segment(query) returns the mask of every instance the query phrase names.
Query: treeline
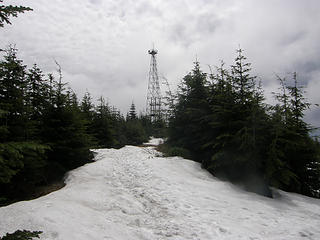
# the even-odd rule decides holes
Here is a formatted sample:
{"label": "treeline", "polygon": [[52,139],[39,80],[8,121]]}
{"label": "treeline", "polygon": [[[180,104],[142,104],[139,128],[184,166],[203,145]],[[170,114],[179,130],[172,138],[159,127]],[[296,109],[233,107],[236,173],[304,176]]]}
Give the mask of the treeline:
{"label": "treeline", "polygon": [[303,120],[304,112],[310,105],[304,97],[304,90],[298,83],[297,74],[293,74],[291,84],[288,84],[285,78],[278,77],[280,84],[280,93],[273,93],[277,101],[276,105],[269,105],[264,102],[264,95],[261,85],[251,73],[250,65],[243,54],[242,50],[237,50],[238,54],[233,65],[228,70],[223,64],[214,71],[208,74],[201,71],[199,63],[196,62],[193,71],[183,78],[171,109],[172,115],[169,122],[168,152],[173,155],[178,154],[186,156],[202,163],[203,168],[208,169],[214,176],[242,185],[248,190],[271,197],[272,193],[269,186],[273,186],[288,191],[300,193],[314,197],[319,197],[320,183],[320,143],[309,135],[313,129]]}
{"label": "treeline", "polygon": [[153,134],[153,125],[146,116],[138,116],[133,103],[125,119],[117,109],[108,105],[101,96],[97,104],[93,104],[90,94],[86,93],[81,101],[78,101],[76,94],[62,81],[62,70],[57,62],[59,78],[55,79],[51,73],[47,77],[36,64],[29,70],[17,56],[17,50],[11,47],[4,51],[4,57],[0,62],[0,205],[19,199],[28,198],[35,194],[39,186],[45,186],[61,179],[66,171],[92,161],[93,155],[90,148],[113,147],[117,148],[129,144],[138,145],[147,140],[149,135]]}

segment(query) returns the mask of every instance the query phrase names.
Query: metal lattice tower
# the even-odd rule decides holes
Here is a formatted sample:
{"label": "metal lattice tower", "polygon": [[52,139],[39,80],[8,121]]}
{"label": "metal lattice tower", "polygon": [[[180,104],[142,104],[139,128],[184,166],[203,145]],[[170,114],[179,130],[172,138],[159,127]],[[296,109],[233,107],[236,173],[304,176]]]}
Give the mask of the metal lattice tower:
{"label": "metal lattice tower", "polygon": [[159,52],[153,48],[153,49],[148,51],[148,52],[151,56],[149,75],[148,87],[147,98],[147,104],[146,108],[147,114],[151,119],[151,121],[155,121],[160,119],[161,117],[161,95],[157,67],[156,54]]}

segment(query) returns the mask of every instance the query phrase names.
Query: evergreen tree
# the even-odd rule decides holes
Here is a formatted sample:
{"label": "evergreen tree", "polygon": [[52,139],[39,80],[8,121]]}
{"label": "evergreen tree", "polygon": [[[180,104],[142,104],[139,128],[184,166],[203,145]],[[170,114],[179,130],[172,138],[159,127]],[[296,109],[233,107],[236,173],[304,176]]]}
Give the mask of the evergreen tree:
{"label": "evergreen tree", "polygon": [[59,81],[54,83],[52,102],[48,108],[44,116],[44,125],[42,135],[44,142],[50,146],[52,151],[48,154],[49,158],[50,167],[57,171],[55,175],[59,177],[65,171],[82,165],[88,162],[92,158],[92,154],[89,149],[92,145],[91,139],[87,132],[85,120],[83,119],[75,94],[71,91],[65,91],[64,84],[62,81],[62,75],[60,65],[58,70],[59,76]]}
{"label": "evergreen tree", "polygon": [[125,118],[121,115],[119,110],[114,107],[111,110],[111,122],[114,139],[113,147],[119,148],[124,146],[129,143],[128,142],[126,134],[126,122]]}
{"label": "evergreen tree", "polygon": [[131,104],[128,116],[130,120],[135,120],[137,117],[135,104],[132,102],[132,104]]}
{"label": "evergreen tree", "polygon": [[142,124],[141,118],[139,117],[138,119],[135,106],[133,102],[132,103],[129,112],[127,113],[127,117],[126,119],[124,133],[126,140],[126,144],[135,145],[139,145],[148,140],[148,138],[145,130]]}
{"label": "evergreen tree", "polygon": [[11,197],[18,193],[23,194],[35,185],[43,181],[43,174],[46,163],[46,158],[45,153],[48,147],[40,143],[37,139],[31,138],[29,133],[32,122],[28,114],[28,103],[30,99],[27,93],[28,84],[26,72],[26,68],[17,57],[17,50],[11,47],[6,52],[4,59],[0,63],[0,115],[1,125],[0,130],[3,134],[0,138],[0,182],[1,188],[0,195],[11,195]]}
{"label": "evergreen tree", "polygon": [[110,108],[105,102],[104,98],[100,96],[95,112],[93,119],[92,130],[93,128],[93,133],[98,142],[98,146],[101,147],[110,147],[114,146],[115,142],[113,126],[111,124],[111,113]]}
{"label": "evergreen tree", "polygon": [[89,137],[90,137],[90,141],[92,144],[91,148],[92,147],[96,147],[97,145],[97,140],[94,135],[94,129],[93,124],[95,113],[95,107],[93,103],[92,102],[92,98],[89,92],[86,92],[85,95],[84,95],[80,105],[80,110],[83,117],[82,117],[86,127],[86,131]]}
{"label": "evergreen tree", "polygon": [[318,183],[314,185],[314,180],[310,180],[309,176],[312,175],[316,178],[320,179],[320,173],[318,168],[319,156],[319,151],[316,147],[315,141],[310,137],[311,127],[303,121],[304,112],[310,105],[303,96],[303,89],[300,85],[299,87],[296,72],[293,75],[293,86],[287,86],[284,81],[282,81],[283,87],[288,93],[286,97],[283,89],[282,95],[277,95],[278,99],[282,102],[282,113],[283,125],[282,132],[283,150],[285,158],[284,160],[289,168],[295,175],[295,181],[289,181],[284,187],[286,190],[300,192],[310,196],[312,196],[314,191],[317,190]]}
{"label": "evergreen tree", "polygon": [[26,107],[26,111],[28,119],[29,119],[27,129],[28,138],[35,140],[40,140],[41,130],[43,123],[43,117],[46,109],[50,104],[50,102],[49,95],[50,97],[48,79],[45,78],[42,72],[38,66],[34,64],[33,68],[28,70],[26,79],[27,81],[26,91],[25,92],[27,101],[25,101]]}
{"label": "evergreen tree", "polygon": [[232,79],[228,71],[224,67],[223,61],[221,65],[217,70],[217,74],[211,73],[210,78],[211,78],[211,82],[209,90],[209,101],[210,111],[206,118],[209,120],[209,127],[207,130],[207,134],[204,133],[207,138],[203,147],[203,148],[208,150],[208,157],[203,159],[202,164],[203,166],[216,174],[220,172],[219,168],[223,168],[224,163],[228,165],[227,160],[232,158],[227,158],[226,161],[212,161],[214,156],[224,149],[224,154],[228,155],[232,151],[232,147],[228,146],[231,142],[235,132],[234,120],[237,116],[237,111],[235,111],[236,96],[233,87]]}
{"label": "evergreen tree", "polygon": [[135,145],[139,145],[148,140],[148,138],[144,129],[140,121],[138,120],[133,120],[135,121],[130,120],[126,122],[125,127],[126,144]]}
{"label": "evergreen tree", "polygon": [[15,141],[23,141],[27,137],[25,133],[26,127],[26,118],[25,99],[26,81],[25,77],[26,73],[26,66],[23,65],[21,60],[17,59],[17,50],[10,46],[5,52],[4,61],[0,61],[0,108],[4,113],[2,120],[3,120],[2,124],[4,124],[10,133],[7,140],[8,141],[14,140]]}
{"label": "evergreen tree", "polygon": [[83,97],[80,107],[80,108],[86,119],[90,122],[92,121],[94,112],[94,104],[92,102],[92,98],[89,92],[86,92],[84,96]]}
{"label": "evergreen tree", "polygon": [[[236,182],[241,182],[248,190],[260,193],[266,195],[271,195],[263,178],[263,149],[265,139],[263,133],[266,128],[265,122],[267,118],[263,101],[264,99],[261,87],[256,87],[255,77],[250,76],[250,63],[246,62],[241,49],[240,49],[234,63],[236,64],[231,67],[231,74],[221,66],[218,70],[218,74],[212,76],[213,82],[211,87],[210,98],[211,114],[209,115],[212,138],[207,140],[206,146],[212,146],[213,150],[211,159],[208,159],[203,162],[203,166],[207,168],[216,175],[230,180]],[[259,182],[254,186],[250,183],[253,181]]]}
{"label": "evergreen tree", "polygon": [[201,159],[201,149],[203,145],[203,137],[202,133],[205,132],[208,127],[204,118],[209,108],[207,100],[208,96],[207,85],[207,75],[201,71],[199,62],[195,62],[195,66],[191,73],[184,77],[179,89],[178,97],[174,112],[169,124],[169,141],[176,146],[188,149],[194,154],[194,157]]}
{"label": "evergreen tree", "polygon": [[291,113],[291,119],[292,123],[290,124],[294,125],[297,130],[299,134],[305,135],[309,133],[311,129],[303,120],[304,115],[304,111],[309,108],[311,104],[307,102],[303,95],[303,87],[298,85],[297,75],[295,71],[293,74],[293,78],[294,84],[293,86],[287,86],[291,99],[289,104]]}
{"label": "evergreen tree", "polygon": [[[10,19],[10,17],[17,17],[18,13],[22,13],[26,11],[32,11],[32,9],[28,7],[20,6],[16,6],[10,5],[6,6],[4,5],[0,5],[0,27],[4,27],[4,24],[11,24]],[[3,0],[0,0],[0,3],[3,3]]]}
{"label": "evergreen tree", "polygon": [[[52,180],[62,177],[66,170],[79,166],[87,162],[93,157],[89,149],[93,144],[87,130],[86,123],[80,110],[76,95],[72,90],[65,91],[60,66],[57,62],[59,77],[59,82],[54,81],[52,74],[46,79],[36,64],[29,71],[17,56],[17,49],[10,47],[5,51],[4,59],[0,61],[0,203],[31,196],[37,186],[45,184]],[[6,23],[10,24],[9,16],[16,17],[17,13],[32,10],[29,8],[0,5],[0,28]]]}
{"label": "evergreen tree", "polygon": [[243,105],[251,101],[254,90],[256,76],[252,76],[250,75],[251,67],[250,69],[251,63],[246,62],[246,58],[243,54],[243,50],[238,48],[237,52],[238,54],[235,60],[235,65],[231,65],[232,73],[232,81],[234,90],[237,95],[237,99],[240,104]]}
{"label": "evergreen tree", "polygon": [[5,236],[1,237],[0,238],[2,240],[31,240],[35,238],[40,238],[40,236],[39,235],[43,232],[41,231],[31,231],[33,232],[26,230],[18,230],[12,233],[7,233]]}
{"label": "evergreen tree", "polygon": [[154,136],[158,137],[157,136],[154,131],[154,126],[152,122],[151,121],[150,117],[149,117],[146,115],[144,115],[140,113],[139,117],[139,121],[140,121],[143,128],[146,134],[146,136]]}

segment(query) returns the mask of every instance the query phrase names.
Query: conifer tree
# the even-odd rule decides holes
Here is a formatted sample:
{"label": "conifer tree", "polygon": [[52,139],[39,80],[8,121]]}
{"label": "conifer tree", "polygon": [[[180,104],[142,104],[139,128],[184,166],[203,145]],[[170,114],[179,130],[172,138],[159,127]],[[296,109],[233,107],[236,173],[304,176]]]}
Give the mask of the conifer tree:
{"label": "conifer tree", "polygon": [[80,110],[83,117],[83,120],[85,124],[87,133],[90,138],[92,145],[91,147],[96,147],[97,145],[97,140],[94,135],[94,129],[93,124],[95,113],[95,107],[93,103],[92,102],[92,98],[89,92],[86,92],[82,99],[80,106]]}
{"label": "conifer tree", "polygon": [[95,114],[94,114],[92,127],[93,129],[93,133],[98,142],[98,146],[101,147],[110,147],[114,145],[115,144],[114,131],[113,127],[111,124],[111,113],[110,108],[106,103],[103,97],[100,97],[98,101],[98,106],[96,106]]}
{"label": "conifer tree", "polygon": [[[17,17],[18,13],[22,13],[26,11],[32,11],[32,9],[28,7],[20,6],[16,6],[10,5],[6,6],[4,5],[0,5],[0,27],[4,27],[4,24],[11,24],[10,19],[10,17]],[[0,0],[0,4],[3,3],[3,0]]]}
{"label": "conifer tree", "polygon": [[299,134],[305,135],[309,133],[311,129],[303,120],[304,115],[304,111],[308,109],[309,108],[311,104],[307,102],[303,95],[303,87],[298,85],[297,73],[295,71],[293,74],[293,79],[294,83],[293,86],[287,86],[291,99],[290,100],[289,105],[291,112],[291,117],[292,125],[293,125],[297,128],[297,132],[299,132]]}
{"label": "conifer tree", "polygon": [[22,61],[17,58],[17,49],[10,47],[5,51],[4,61],[1,61],[0,66],[0,108],[5,114],[4,124],[6,125],[10,133],[7,140],[22,141],[26,139],[25,132],[26,118],[25,99],[26,81],[25,77],[26,73],[26,66],[22,64]]}
{"label": "conifer tree", "polygon": [[29,120],[28,123],[27,130],[28,138],[37,141],[41,139],[40,137],[41,133],[41,128],[43,124],[43,117],[45,112],[47,108],[50,104],[50,98],[49,100],[50,95],[49,90],[49,79],[46,79],[40,68],[35,64],[34,64],[32,68],[28,70],[26,78],[27,84],[25,93],[26,97],[26,102],[25,100],[27,116]]}
{"label": "conifer tree", "polygon": [[[213,81],[210,94],[210,104],[212,113],[208,116],[213,137],[206,146],[211,145],[213,149],[211,159],[207,159],[202,164],[216,175],[226,178],[232,181],[244,183],[246,187],[250,190],[264,194],[270,195],[263,178],[263,149],[260,148],[265,140],[263,136],[266,127],[264,122],[267,118],[263,103],[263,94],[260,87],[256,87],[255,77],[250,75],[250,63],[247,63],[241,49],[240,49],[234,63],[236,64],[231,67],[231,74],[221,66],[218,70],[218,75],[212,75]],[[251,189],[250,182],[252,177],[261,184],[261,189]]]}
{"label": "conifer tree", "polygon": [[36,141],[29,141],[35,139],[30,137],[29,132],[29,128],[32,124],[30,117],[28,115],[28,110],[27,106],[30,101],[29,96],[24,92],[27,92],[28,84],[26,72],[26,66],[23,65],[22,61],[17,58],[17,50],[11,47],[6,52],[4,59],[0,63],[0,109],[1,131],[3,134],[0,138],[0,181],[1,189],[0,194],[12,195],[18,192],[23,193],[29,190],[31,186],[43,181],[43,171],[46,159],[45,154],[48,147]]}
{"label": "conifer tree", "polygon": [[238,100],[240,104],[244,105],[249,101],[251,100],[254,90],[254,88],[256,76],[252,76],[250,75],[251,67],[250,69],[251,63],[246,62],[246,58],[243,54],[243,50],[238,48],[237,52],[238,54],[235,60],[235,65],[231,66],[232,70],[233,86],[235,92],[238,96]]}
{"label": "conifer tree", "polygon": [[[58,63],[59,82],[55,82],[52,74],[46,79],[37,65],[27,71],[25,66],[17,56],[17,49],[10,47],[5,51],[4,59],[0,61],[0,205],[3,200],[9,202],[13,199],[30,196],[36,186],[49,183],[48,181],[62,177],[66,170],[79,166],[87,162],[93,157],[89,149],[92,144],[86,131],[86,127],[79,106],[76,95],[70,90],[65,92],[62,80],[62,71]],[[6,23],[10,24],[9,17],[16,17],[18,13],[31,10],[30,8],[0,5],[0,28]]]}
{"label": "conifer tree", "polygon": [[320,173],[316,166],[319,161],[318,156],[318,150],[314,141],[310,136],[311,128],[308,124],[303,121],[304,112],[310,105],[303,96],[303,87],[298,85],[297,73],[293,73],[293,86],[286,86],[289,95],[288,112],[289,110],[288,118],[285,125],[286,143],[285,147],[287,162],[298,178],[299,184],[290,184],[289,190],[301,192],[311,196],[314,189],[313,185],[313,181],[309,182],[309,176],[312,172],[313,175],[317,175],[320,180]]}
{"label": "conifer tree", "polygon": [[137,117],[135,104],[132,102],[132,104],[131,104],[129,112],[128,117],[130,120],[135,120]]}
{"label": "conifer tree", "polygon": [[94,104],[92,102],[92,98],[89,92],[86,92],[83,97],[81,103],[80,108],[85,117],[88,121],[92,121],[94,110]]}
{"label": "conifer tree", "polygon": [[183,154],[188,150],[192,153],[193,160],[201,160],[202,166],[218,177],[225,178],[233,182],[242,184],[246,189],[267,196],[272,196],[268,184],[288,191],[292,191],[311,196],[319,196],[320,164],[320,155],[319,142],[310,137],[312,128],[303,121],[304,112],[310,105],[303,96],[303,90],[298,83],[296,73],[293,77],[293,86],[288,86],[285,79],[278,77],[280,81],[281,91],[276,97],[279,103],[274,106],[270,106],[264,103],[264,95],[260,82],[256,83],[256,77],[252,75],[250,65],[240,49],[230,71],[224,68],[224,64],[217,68],[217,72],[209,74],[210,84],[206,79],[206,75],[201,72],[197,63],[192,72],[185,77],[179,88],[178,96],[173,107],[173,115],[170,119],[169,126],[169,137],[167,143],[171,148],[170,152],[179,152]]}
{"label": "conifer tree", "polygon": [[207,86],[207,75],[201,71],[199,62],[195,62],[195,66],[191,73],[190,73],[184,77],[182,82],[179,87],[178,97],[173,116],[170,120],[169,129],[169,141],[173,143],[178,147],[189,149],[193,153],[195,157],[199,157],[199,161],[201,158],[201,149],[204,143],[204,141],[202,133],[205,132],[208,127],[203,116],[205,116],[209,109],[207,100],[208,96]]}
{"label": "conifer tree", "polygon": [[[232,83],[232,79],[228,71],[224,67],[224,63],[222,62],[220,67],[217,67],[217,74],[211,73],[210,77],[211,81],[209,92],[209,100],[210,112],[207,116],[209,123],[209,127],[207,130],[207,139],[205,145],[203,146],[208,152],[207,158],[203,159],[202,164],[203,166],[213,172],[217,173],[222,165],[227,164],[226,160],[220,163],[211,160],[215,159],[212,156],[219,153],[223,148],[228,148],[227,146],[231,141],[235,133],[234,122],[234,118],[237,117],[237,111],[235,111],[236,95],[235,95]],[[227,149],[226,152],[230,152]]]}
{"label": "conifer tree", "polygon": [[65,171],[82,165],[87,162],[92,158],[92,154],[89,149],[92,145],[90,136],[87,134],[85,122],[83,118],[75,95],[71,90],[65,91],[65,85],[62,81],[62,72],[60,66],[58,65],[59,81],[53,81],[52,95],[52,102],[46,110],[44,117],[44,124],[42,134],[43,141],[51,147],[51,150],[49,154],[49,159],[50,167],[56,170],[56,176],[60,177]]}
{"label": "conifer tree", "polygon": [[134,104],[132,101],[129,112],[128,111],[127,116],[125,124],[124,133],[126,140],[126,144],[135,145],[139,145],[148,140],[146,131],[145,130],[142,124],[141,118],[137,116],[136,109]]}

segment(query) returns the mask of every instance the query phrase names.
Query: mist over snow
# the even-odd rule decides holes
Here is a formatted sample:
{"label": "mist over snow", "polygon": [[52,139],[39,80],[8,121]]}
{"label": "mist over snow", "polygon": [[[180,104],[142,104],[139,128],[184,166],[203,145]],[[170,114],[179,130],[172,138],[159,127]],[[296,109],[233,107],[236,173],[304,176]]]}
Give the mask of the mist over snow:
{"label": "mist over snow", "polygon": [[[207,65],[219,65],[221,58],[230,66],[235,56],[235,49],[241,46],[252,65],[254,72],[262,79],[266,94],[277,89],[275,74],[285,76],[294,71],[298,72],[299,79],[306,87],[310,101],[314,103],[320,103],[319,89],[320,65],[320,29],[319,25],[320,13],[320,1],[282,0],[259,1],[251,0],[200,0],[196,1],[186,0],[158,0],[154,1],[142,0],[71,0],[67,1],[59,0],[53,1],[37,0],[29,1],[15,0],[3,2],[7,4],[27,5],[35,11],[19,14],[18,18],[12,19],[12,25],[6,25],[1,31],[0,44],[2,48],[13,42],[19,50],[19,56],[29,65],[36,63],[47,72],[56,72],[55,58],[62,67],[64,78],[81,97],[87,89],[96,100],[101,94],[113,105],[126,113],[133,99],[138,111],[145,110],[149,64],[150,57],[147,53],[153,42],[159,51],[158,58],[159,73],[167,78],[174,89],[184,75],[192,69],[193,62],[197,56],[204,71],[209,72]],[[320,113],[318,107],[307,112],[307,120],[317,126]]]}

